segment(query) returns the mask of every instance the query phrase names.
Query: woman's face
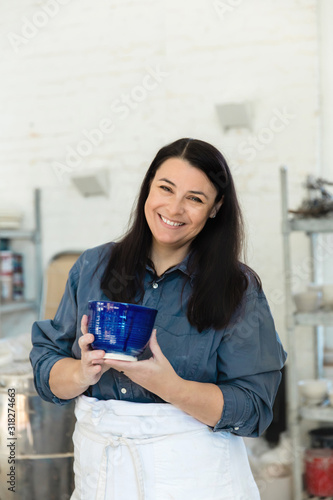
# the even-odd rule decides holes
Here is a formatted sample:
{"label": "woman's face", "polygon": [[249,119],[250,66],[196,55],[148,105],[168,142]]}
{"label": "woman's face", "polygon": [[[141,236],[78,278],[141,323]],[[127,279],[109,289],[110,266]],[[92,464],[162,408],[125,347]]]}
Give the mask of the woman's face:
{"label": "woman's face", "polygon": [[145,216],[153,237],[153,245],[155,249],[165,247],[177,249],[183,247],[187,249],[192,241],[204,227],[208,218],[216,214],[223,202],[214,203],[217,193],[216,189],[204,172],[194,167],[188,162],[178,158],[169,158],[159,167],[152,182],[149,194],[145,204]]}

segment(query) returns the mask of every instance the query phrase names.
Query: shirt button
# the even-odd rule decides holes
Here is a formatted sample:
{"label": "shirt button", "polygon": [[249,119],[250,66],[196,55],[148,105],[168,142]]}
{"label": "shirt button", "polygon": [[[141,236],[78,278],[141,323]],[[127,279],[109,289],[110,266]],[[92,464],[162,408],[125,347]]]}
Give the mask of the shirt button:
{"label": "shirt button", "polygon": [[237,430],[235,431],[239,430],[239,427],[234,427],[234,430]]}
{"label": "shirt button", "polygon": [[126,394],[127,392],[126,388],[122,388],[121,391],[122,394]]}
{"label": "shirt button", "polygon": [[158,283],[154,282],[152,286],[153,286],[154,289],[157,289],[158,287]]}

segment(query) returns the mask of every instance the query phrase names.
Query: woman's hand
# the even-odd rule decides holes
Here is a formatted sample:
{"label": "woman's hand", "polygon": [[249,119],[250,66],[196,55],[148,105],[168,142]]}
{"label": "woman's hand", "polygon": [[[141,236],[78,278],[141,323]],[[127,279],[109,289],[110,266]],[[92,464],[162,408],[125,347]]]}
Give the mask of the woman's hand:
{"label": "woman's hand", "polygon": [[105,372],[111,368],[104,363],[105,350],[94,350],[91,348],[91,344],[94,340],[94,335],[88,333],[88,315],[83,315],[81,322],[81,330],[83,335],[78,342],[81,349],[81,363],[77,374],[78,378],[78,383],[85,387],[96,384]]}
{"label": "woman's hand", "polygon": [[153,356],[147,360],[135,361],[104,360],[105,364],[125,374],[129,379],[162,398],[163,400],[168,401],[172,398],[173,393],[178,390],[183,380],[177,374],[168,360],[163,354],[157,341],[156,335],[156,331],[154,328],[149,342],[149,346]]}
{"label": "woman's hand", "polygon": [[88,316],[84,315],[81,321],[81,330],[83,334],[79,340],[79,345],[81,349],[81,359],[75,359],[71,357],[64,357],[56,362],[51,369],[49,380],[50,388],[54,395],[62,399],[72,399],[84,393],[90,386],[96,384],[102,376],[110,367],[104,364],[103,358],[106,353],[102,350],[93,350],[90,345],[94,339],[94,335],[88,333]]}

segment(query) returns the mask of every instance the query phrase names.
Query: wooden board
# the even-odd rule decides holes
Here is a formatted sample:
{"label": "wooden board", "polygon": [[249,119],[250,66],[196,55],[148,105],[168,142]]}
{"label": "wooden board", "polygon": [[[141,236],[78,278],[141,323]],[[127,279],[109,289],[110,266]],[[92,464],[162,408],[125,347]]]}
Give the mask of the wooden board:
{"label": "wooden board", "polygon": [[46,274],[46,288],[44,296],[45,297],[44,306],[44,319],[53,319],[59,305],[65,289],[69,271],[81,254],[78,252],[69,252],[56,255],[52,260],[47,269]]}

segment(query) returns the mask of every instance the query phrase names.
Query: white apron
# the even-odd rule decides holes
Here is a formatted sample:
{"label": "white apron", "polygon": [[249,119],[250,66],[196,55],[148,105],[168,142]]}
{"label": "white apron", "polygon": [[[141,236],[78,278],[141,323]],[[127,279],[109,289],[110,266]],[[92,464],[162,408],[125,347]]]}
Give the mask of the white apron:
{"label": "white apron", "polygon": [[243,439],[228,432],[213,432],[209,427],[170,404],[146,404],[112,400],[105,401],[81,396],[77,398],[75,412],[77,420],[73,436],[74,446],[74,457],[75,489],[70,500],[261,500],[250,469]]}

